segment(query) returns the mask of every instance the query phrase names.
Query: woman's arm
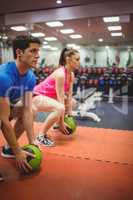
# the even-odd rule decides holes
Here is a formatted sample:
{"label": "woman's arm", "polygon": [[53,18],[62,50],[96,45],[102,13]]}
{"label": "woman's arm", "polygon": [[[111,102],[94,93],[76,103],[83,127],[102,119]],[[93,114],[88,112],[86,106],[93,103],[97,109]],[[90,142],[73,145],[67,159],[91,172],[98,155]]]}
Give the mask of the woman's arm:
{"label": "woman's arm", "polygon": [[61,115],[60,119],[58,123],[60,124],[60,129],[64,134],[68,134],[68,131],[64,122],[65,110],[65,98],[64,87],[64,83],[65,79],[64,74],[60,73],[61,74],[57,74],[56,79],[56,87],[57,101],[58,101],[64,105],[64,110]]}
{"label": "woman's arm", "polygon": [[55,80],[56,88],[57,100],[63,104],[64,104],[64,94],[65,96],[64,89],[64,84],[65,78],[63,73],[59,73],[61,74],[57,74]]}
{"label": "woman's arm", "polygon": [[72,72],[70,83],[69,88],[68,95],[66,97],[65,102],[65,106],[66,114],[71,115],[73,107],[72,99],[73,91],[74,76],[74,73]]}

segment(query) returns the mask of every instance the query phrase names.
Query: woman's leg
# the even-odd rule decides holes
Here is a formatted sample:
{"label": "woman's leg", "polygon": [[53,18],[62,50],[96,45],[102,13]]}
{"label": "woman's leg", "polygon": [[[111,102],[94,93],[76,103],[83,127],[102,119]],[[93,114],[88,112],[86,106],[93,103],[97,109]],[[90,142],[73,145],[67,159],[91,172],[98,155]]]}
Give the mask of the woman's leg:
{"label": "woman's leg", "polygon": [[[45,96],[38,95],[33,98],[33,110],[35,113],[40,111],[45,112],[51,112],[46,119],[45,122],[42,133],[46,138],[48,130],[52,127],[55,122],[59,121],[60,117],[64,115],[65,111],[64,105],[61,103],[57,101],[56,100],[49,97]],[[49,146],[51,145],[46,145]]]}

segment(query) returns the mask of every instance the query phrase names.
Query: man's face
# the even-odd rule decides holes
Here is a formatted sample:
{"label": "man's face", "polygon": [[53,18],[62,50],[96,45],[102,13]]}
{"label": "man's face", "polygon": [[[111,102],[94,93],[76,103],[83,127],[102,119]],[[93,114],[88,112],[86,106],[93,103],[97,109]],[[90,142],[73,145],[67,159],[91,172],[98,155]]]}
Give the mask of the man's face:
{"label": "man's face", "polygon": [[23,51],[21,51],[20,55],[19,53],[20,62],[21,62],[29,68],[31,67],[35,67],[33,68],[37,67],[39,56],[40,58],[39,53],[40,49],[40,45],[37,43],[30,43],[29,47]]}

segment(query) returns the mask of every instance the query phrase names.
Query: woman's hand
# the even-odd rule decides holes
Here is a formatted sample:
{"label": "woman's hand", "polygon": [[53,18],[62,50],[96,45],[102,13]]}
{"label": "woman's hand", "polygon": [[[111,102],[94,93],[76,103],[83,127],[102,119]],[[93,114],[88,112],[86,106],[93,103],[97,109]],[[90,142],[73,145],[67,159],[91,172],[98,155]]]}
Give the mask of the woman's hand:
{"label": "woman's hand", "polygon": [[64,122],[65,123],[60,123],[59,125],[59,129],[63,134],[68,135],[69,135],[69,132],[67,128],[67,124]]}

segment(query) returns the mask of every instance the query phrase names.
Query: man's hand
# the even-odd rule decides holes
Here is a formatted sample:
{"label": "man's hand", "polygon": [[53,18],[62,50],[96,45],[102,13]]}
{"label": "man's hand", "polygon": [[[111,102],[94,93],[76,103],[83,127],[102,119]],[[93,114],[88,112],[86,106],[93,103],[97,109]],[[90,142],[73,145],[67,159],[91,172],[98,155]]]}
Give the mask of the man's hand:
{"label": "man's hand", "polygon": [[27,156],[30,156],[34,158],[36,156],[34,155],[33,154],[23,150],[20,151],[20,152],[16,154],[16,162],[18,169],[22,172],[23,171],[27,173],[31,171],[32,171],[32,167],[28,164],[27,160]]}

